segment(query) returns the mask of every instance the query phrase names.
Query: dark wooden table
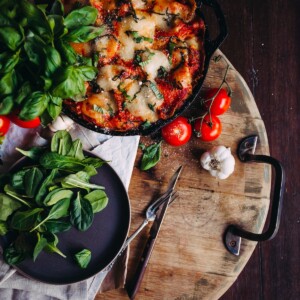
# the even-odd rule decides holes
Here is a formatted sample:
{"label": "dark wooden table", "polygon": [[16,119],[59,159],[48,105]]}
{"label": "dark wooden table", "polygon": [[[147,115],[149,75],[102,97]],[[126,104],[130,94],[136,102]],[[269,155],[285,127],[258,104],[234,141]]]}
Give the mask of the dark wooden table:
{"label": "dark wooden table", "polygon": [[245,79],[253,94],[267,130],[271,155],[280,160],[285,167],[287,180],[280,228],[276,237],[269,242],[259,243],[251,258],[237,280],[221,299],[225,300],[240,299],[246,300],[269,299],[290,299],[300,299],[300,204],[299,200],[300,186],[300,162],[299,158],[300,146],[300,104],[299,84],[300,80],[300,0],[219,0],[226,15],[229,29],[229,36],[220,48]]}

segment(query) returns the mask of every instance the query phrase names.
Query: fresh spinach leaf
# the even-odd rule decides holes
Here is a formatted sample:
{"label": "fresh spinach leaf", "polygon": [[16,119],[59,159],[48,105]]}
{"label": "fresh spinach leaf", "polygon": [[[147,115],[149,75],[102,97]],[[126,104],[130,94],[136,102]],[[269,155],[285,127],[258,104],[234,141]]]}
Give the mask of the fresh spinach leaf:
{"label": "fresh spinach leaf", "polygon": [[89,6],[87,6],[82,8],[71,11],[65,18],[64,22],[65,26],[69,29],[72,29],[88,25],[90,25],[94,24],[97,18],[97,13],[98,13],[96,8]]}
{"label": "fresh spinach leaf", "polygon": [[75,260],[79,266],[80,268],[85,269],[89,264],[91,260],[91,251],[88,249],[84,249],[79,252],[75,254]]}
{"label": "fresh spinach leaf", "polygon": [[161,142],[159,143],[155,143],[149,146],[144,149],[142,159],[140,168],[142,169],[140,170],[147,170],[153,167],[159,162],[161,155]]}
{"label": "fresh spinach leaf", "polygon": [[12,188],[13,188],[18,191],[22,193],[26,192],[25,191],[24,186],[24,177],[26,172],[30,170],[21,170],[13,174],[10,181]]}
{"label": "fresh spinach leaf", "polygon": [[0,221],[0,236],[3,236],[7,234],[8,230],[8,226],[6,222],[4,221]]}
{"label": "fresh spinach leaf", "polygon": [[37,257],[40,253],[45,247],[48,243],[47,239],[43,237],[43,236],[39,234],[41,233],[37,233],[37,241],[33,251],[33,261],[35,261]]}
{"label": "fresh spinach leaf", "polygon": [[22,231],[29,231],[37,221],[38,217],[43,210],[43,208],[35,208],[30,210],[22,211],[18,211],[14,214],[13,215],[10,223],[10,227],[15,230]]}
{"label": "fresh spinach leaf", "polygon": [[19,208],[22,206],[21,203],[14,199],[10,197],[3,193],[0,193],[0,221],[6,221],[9,216]]}
{"label": "fresh spinach leaf", "polygon": [[37,204],[41,206],[42,205],[42,201],[48,192],[48,188],[52,185],[54,184],[54,180],[59,174],[58,170],[56,169],[52,169],[51,172],[45,179],[41,185],[36,195],[35,200]]}
{"label": "fresh spinach leaf", "polygon": [[78,191],[76,199],[72,201],[70,213],[70,220],[73,226],[78,229],[78,230],[83,231],[87,230],[91,225],[93,221],[94,216],[92,207],[89,201],[81,197],[81,195]]}
{"label": "fresh spinach leaf", "polygon": [[102,190],[95,190],[91,192],[84,196],[84,199],[88,200],[91,204],[92,205],[93,213],[95,213],[99,212],[105,208],[107,206],[108,202],[108,198],[106,193]]}
{"label": "fresh spinach leaf", "polygon": [[64,232],[69,230],[72,226],[69,221],[57,220],[48,220],[48,221],[44,223],[44,227],[45,226],[47,231],[55,234],[56,233]]}
{"label": "fresh spinach leaf", "polygon": [[91,165],[95,168],[99,168],[105,163],[107,162],[98,157],[88,157],[81,161],[86,165]]}
{"label": "fresh spinach leaf", "polygon": [[4,249],[3,256],[5,262],[10,265],[16,265],[23,261],[26,257],[26,256],[23,252],[17,251],[13,244],[10,245],[10,246]]}
{"label": "fresh spinach leaf", "polygon": [[69,189],[58,188],[50,192],[45,198],[43,202],[45,206],[51,206],[64,199],[71,199],[73,195],[73,191]]}
{"label": "fresh spinach leaf", "polygon": [[79,160],[83,160],[85,157],[83,153],[83,146],[81,141],[79,140],[81,139],[75,139],[77,140],[73,141],[72,145],[70,149],[70,150],[67,155],[71,157],[77,158]]}
{"label": "fresh spinach leaf", "polygon": [[24,183],[26,195],[31,198],[33,198],[35,195],[43,179],[43,175],[42,171],[38,168],[36,167],[32,167],[34,168],[31,168],[25,173],[24,178]]}
{"label": "fresh spinach leaf", "polygon": [[59,154],[64,156],[68,154],[72,146],[72,138],[68,131],[64,130],[59,130],[61,131],[57,131],[52,138],[51,143],[51,151]]}
{"label": "fresh spinach leaf", "polygon": [[78,188],[85,189],[89,191],[89,189],[104,189],[104,187],[102,186],[87,182],[88,181],[84,180],[81,178],[76,174],[71,174],[62,179],[61,184],[63,187],[68,188]]}
{"label": "fresh spinach leaf", "polygon": [[16,150],[23,154],[23,155],[28,157],[35,161],[38,161],[41,155],[45,150],[45,148],[43,147],[33,147],[28,150],[23,150],[19,148],[16,148]]}
{"label": "fresh spinach leaf", "polygon": [[70,213],[68,212],[70,204],[70,199],[64,199],[62,200],[61,200],[51,207],[49,213],[46,218],[45,218],[40,222],[33,228],[29,231],[31,232],[35,230],[49,220],[55,220],[66,216]]}
{"label": "fresh spinach leaf", "polygon": [[22,198],[23,197],[25,196],[19,194],[8,184],[7,183],[4,187],[4,192],[8,195],[17,200],[23,204],[28,207],[31,207],[31,204],[27,202],[27,201]]}

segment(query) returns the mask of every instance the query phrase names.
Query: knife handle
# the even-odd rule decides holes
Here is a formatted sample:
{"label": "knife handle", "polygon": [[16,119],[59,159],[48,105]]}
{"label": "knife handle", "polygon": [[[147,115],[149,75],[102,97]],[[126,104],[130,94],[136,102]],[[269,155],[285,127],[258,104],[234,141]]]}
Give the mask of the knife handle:
{"label": "knife handle", "polygon": [[144,273],[145,275],[146,268],[150,259],[155,242],[156,239],[150,236],[148,239],[142,255],[139,262],[137,269],[133,278],[131,282],[127,284],[126,283],[126,288],[128,295],[131,300],[135,299],[135,297],[138,291],[143,279]]}

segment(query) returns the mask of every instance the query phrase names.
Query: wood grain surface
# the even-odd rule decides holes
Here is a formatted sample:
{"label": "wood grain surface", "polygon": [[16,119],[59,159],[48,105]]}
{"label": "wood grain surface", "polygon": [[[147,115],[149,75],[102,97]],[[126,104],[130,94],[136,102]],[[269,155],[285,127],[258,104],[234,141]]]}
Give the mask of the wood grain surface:
{"label": "wood grain surface", "polygon": [[[214,56],[223,57],[217,62],[211,61],[210,68],[203,87],[203,92],[209,87],[219,87],[225,74],[226,68],[230,66],[228,74],[226,78],[233,91],[232,104],[230,110],[220,117],[223,125],[222,136],[212,143],[201,142],[195,135],[186,146],[174,147],[162,143],[162,158],[158,165],[149,171],[143,172],[139,170],[141,151],[138,153],[129,190],[132,212],[131,232],[142,222],[145,209],[150,201],[157,195],[163,192],[174,171],[181,165],[185,166],[176,188],[179,198],[169,209],[160,233],[143,281],[136,299],[217,299],[224,293],[235,280],[247,262],[253,251],[256,243],[243,240],[240,257],[235,257],[226,250],[223,243],[223,234],[229,224],[236,224],[250,231],[260,232],[263,228],[269,205],[271,174],[270,167],[262,164],[246,164],[239,161],[235,154],[239,141],[243,138],[252,134],[259,134],[260,143],[256,153],[269,154],[268,143],[264,125],[251,93],[247,85],[240,75],[221,52],[217,51]],[[236,158],[236,165],[234,174],[226,180],[218,180],[210,176],[200,165],[199,156],[214,145],[224,145],[231,148]],[[147,236],[147,230],[132,242],[128,268],[128,281],[132,277]],[[127,299],[125,291],[118,290],[99,295],[96,299]],[[200,108],[200,96],[184,115],[190,117],[199,116]],[[141,142],[148,145],[159,139],[159,136],[142,137]]]}
{"label": "wood grain surface", "polygon": [[[239,299],[248,300],[288,299],[295,300],[300,298],[300,245],[299,241],[300,231],[300,220],[299,197],[300,190],[299,177],[300,163],[298,159],[300,147],[299,139],[300,125],[299,90],[297,86],[300,80],[300,66],[299,62],[300,44],[299,34],[300,22],[299,14],[300,4],[299,0],[267,0],[263,1],[255,0],[219,0],[227,19],[229,34],[221,49],[246,81],[253,95],[265,125],[271,154],[282,162],[285,168],[287,178],[282,217],[279,232],[271,242],[259,243],[247,264],[229,290],[216,284],[211,278],[199,279],[199,283],[206,284],[207,288],[217,288],[226,292],[220,299],[225,300]],[[175,284],[171,283],[170,288],[174,290],[192,280],[201,276],[201,270],[196,273],[187,272],[181,281]],[[96,299],[126,299],[126,293],[121,290],[100,295]],[[202,299],[200,295],[196,297],[191,290],[181,299]],[[142,198],[134,214],[139,215],[137,209],[141,211],[146,202]],[[136,246],[142,247],[146,237],[142,235]],[[166,276],[174,274],[167,269],[162,276]],[[153,186],[154,192],[160,190],[158,183]],[[160,299],[150,290],[153,299]],[[179,299],[167,295],[164,299]],[[143,184],[146,188],[153,183]],[[199,290],[199,284],[194,291]],[[172,207],[168,213],[172,213]]]}

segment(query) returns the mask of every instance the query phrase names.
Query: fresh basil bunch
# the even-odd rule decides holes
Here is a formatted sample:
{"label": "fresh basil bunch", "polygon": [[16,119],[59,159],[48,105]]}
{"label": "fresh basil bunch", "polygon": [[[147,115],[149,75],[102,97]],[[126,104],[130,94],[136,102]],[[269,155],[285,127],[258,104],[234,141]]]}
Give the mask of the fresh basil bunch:
{"label": "fresh basil bunch", "polygon": [[104,27],[93,27],[97,17],[97,9],[87,6],[74,10],[65,16],[63,6],[60,0],[52,1],[52,5],[35,5],[26,0],[11,1],[3,0],[0,3],[0,113],[5,115],[16,109],[20,111],[19,117],[24,120],[30,120],[40,116],[43,123],[47,124],[58,116],[61,112],[63,99],[70,98],[75,100],[82,99],[86,92],[85,83],[95,78],[97,71],[91,58],[83,57],[76,53],[69,42],[79,43],[87,42],[102,34]]}
{"label": "fresh basil bunch", "polygon": [[109,201],[103,187],[96,184],[90,183],[90,178],[98,173],[96,169],[102,166],[104,162],[101,158],[85,157],[80,140],[73,141],[68,131],[58,131],[51,140],[51,149],[39,147],[35,147],[27,151],[18,150],[33,161],[31,166],[26,166],[15,172],[2,176],[0,183],[0,235],[4,235],[11,230],[17,235],[15,241],[4,250],[4,259],[9,264],[16,264],[28,257],[32,257],[34,261],[42,250],[53,252],[65,257],[58,247],[59,240],[57,234],[69,230],[72,226],[81,231],[87,230],[93,222],[94,214],[104,209]]}

